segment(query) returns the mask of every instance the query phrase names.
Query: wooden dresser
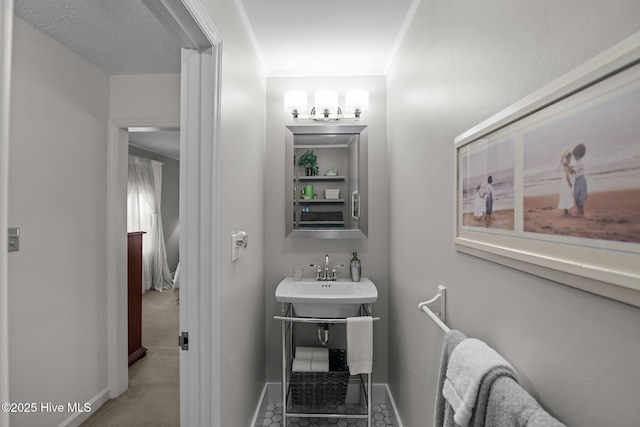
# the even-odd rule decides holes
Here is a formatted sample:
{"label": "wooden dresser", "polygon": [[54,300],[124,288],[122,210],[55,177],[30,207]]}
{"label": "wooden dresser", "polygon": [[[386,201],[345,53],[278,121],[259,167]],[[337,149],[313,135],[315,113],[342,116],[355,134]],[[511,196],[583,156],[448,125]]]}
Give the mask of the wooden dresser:
{"label": "wooden dresser", "polygon": [[128,234],[128,365],[130,366],[138,360],[146,355],[147,349],[142,346],[142,241],[144,232],[132,232]]}

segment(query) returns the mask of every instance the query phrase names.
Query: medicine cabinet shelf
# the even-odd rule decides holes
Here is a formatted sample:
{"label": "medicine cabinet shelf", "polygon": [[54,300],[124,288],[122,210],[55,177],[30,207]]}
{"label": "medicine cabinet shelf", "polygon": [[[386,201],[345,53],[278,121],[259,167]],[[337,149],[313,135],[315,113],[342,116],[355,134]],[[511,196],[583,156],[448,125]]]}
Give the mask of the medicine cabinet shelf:
{"label": "medicine cabinet shelf", "polygon": [[303,226],[308,225],[313,225],[317,226],[328,225],[332,225],[336,226],[339,225],[343,225],[346,223],[343,221],[299,221],[296,223]]}
{"label": "medicine cabinet shelf", "polygon": [[301,204],[308,203],[344,203],[346,199],[297,199],[299,200],[294,200],[295,203],[303,203]]}
{"label": "medicine cabinet shelf", "polygon": [[343,181],[347,178],[344,176],[297,176],[299,177],[294,177],[294,182],[297,178],[298,181]]}

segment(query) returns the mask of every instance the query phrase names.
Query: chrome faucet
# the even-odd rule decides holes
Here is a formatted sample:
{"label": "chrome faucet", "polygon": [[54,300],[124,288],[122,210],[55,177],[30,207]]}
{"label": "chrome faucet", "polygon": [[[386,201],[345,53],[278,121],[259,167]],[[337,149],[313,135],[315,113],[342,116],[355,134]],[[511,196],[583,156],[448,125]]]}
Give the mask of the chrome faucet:
{"label": "chrome faucet", "polygon": [[322,279],[322,280],[327,281],[331,280],[329,273],[329,255],[327,254],[325,254],[325,259],[324,276]]}
{"label": "chrome faucet", "polygon": [[317,267],[317,272],[315,280],[320,281],[337,281],[336,268],[345,266],[341,264],[332,266],[330,270],[329,255],[325,253],[325,262],[324,271],[322,270],[322,266],[315,264],[310,264],[311,267]]}

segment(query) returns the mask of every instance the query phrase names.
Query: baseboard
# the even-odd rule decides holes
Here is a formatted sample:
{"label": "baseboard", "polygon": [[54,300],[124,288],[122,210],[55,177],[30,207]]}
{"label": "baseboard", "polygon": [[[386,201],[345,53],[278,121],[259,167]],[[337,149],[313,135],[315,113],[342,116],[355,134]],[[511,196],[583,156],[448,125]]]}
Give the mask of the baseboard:
{"label": "baseboard", "polygon": [[109,400],[109,389],[105,388],[96,395],[88,402],[83,402],[75,403],[75,407],[77,411],[73,413],[58,426],[61,427],[77,427],[85,421],[107,401]]}
{"label": "baseboard", "polygon": [[[281,383],[277,382],[267,382],[264,386],[252,420],[251,427],[257,427],[258,415],[263,412],[268,405],[282,402],[282,394]],[[379,383],[377,384],[372,384],[372,401],[376,403],[386,403],[391,404],[399,427],[403,427],[402,421],[390,390],[387,383]],[[350,400],[349,396],[354,396],[359,394],[359,390],[360,384],[356,381],[351,381],[347,393],[347,402]]]}
{"label": "baseboard", "polygon": [[265,395],[269,386],[269,384],[275,384],[273,383],[265,383],[255,411],[250,426],[256,426],[258,417],[260,413],[262,413],[266,408],[268,399],[265,399]]}
{"label": "baseboard", "polygon": [[400,415],[394,399],[389,387],[388,388],[388,384],[384,384],[386,388],[387,395],[392,406],[395,414],[397,423],[398,423],[398,427],[403,427],[403,423],[402,423]]}

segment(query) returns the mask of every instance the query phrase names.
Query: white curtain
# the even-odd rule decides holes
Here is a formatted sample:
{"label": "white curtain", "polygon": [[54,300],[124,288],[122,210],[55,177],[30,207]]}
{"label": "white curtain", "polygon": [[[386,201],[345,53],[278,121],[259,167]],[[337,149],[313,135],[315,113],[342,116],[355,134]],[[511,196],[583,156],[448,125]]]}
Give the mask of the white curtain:
{"label": "white curtain", "polygon": [[137,156],[129,155],[127,214],[127,227],[129,232],[136,231],[143,231],[147,233],[143,235],[143,292],[152,288],[160,292],[173,286],[173,282],[167,261],[161,214],[162,163]]}

